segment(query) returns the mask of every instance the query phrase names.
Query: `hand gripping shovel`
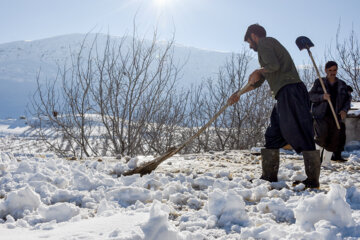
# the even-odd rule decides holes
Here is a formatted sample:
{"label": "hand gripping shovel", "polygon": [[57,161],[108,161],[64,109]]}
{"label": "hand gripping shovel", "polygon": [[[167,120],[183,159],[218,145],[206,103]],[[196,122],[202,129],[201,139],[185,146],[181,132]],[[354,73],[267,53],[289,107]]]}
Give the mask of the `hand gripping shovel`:
{"label": "hand gripping shovel", "polygon": [[[296,44],[300,50],[307,49],[309,55],[312,61],[314,67],[316,71],[318,76],[323,90],[326,95],[327,93],[327,92],[323,81],[320,75],[320,73],[316,65],[311,52],[309,48],[314,46],[314,45],[309,38],[308,38],[304,36],[301,36],[296,39]],[[329,104],[331,110],[336,123],[337,128],[340,130],[340,126],[335,112],[332,104],[330,100],[327,100]]]}
{"label": "hand gripping shovel", "polygon": [[[135,168],[122,174],[122,175],[126,176],[134,174],[140,174],[141,176],[150,173],[157,168],[157,166],[161,164],[161,163],[175,154],[181,150],[188,144],[201,134],[205,129],[209,127],[220,114],[224,112],[226,108],[231,105],[228,103],[222,107],[202,128],[198,130],[198,132],[188,139],[178,147],[176,148],[174,147],[172,148],[164,154],[156,158],[155,159]],[[237,92],[238,96],[239,96],[246,92],[251,85],[249,82],[247,85]]]}

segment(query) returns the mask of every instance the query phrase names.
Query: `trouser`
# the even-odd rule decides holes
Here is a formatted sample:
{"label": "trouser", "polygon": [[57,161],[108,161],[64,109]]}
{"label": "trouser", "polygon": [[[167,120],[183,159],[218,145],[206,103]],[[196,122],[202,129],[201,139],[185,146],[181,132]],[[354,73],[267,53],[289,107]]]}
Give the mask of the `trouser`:
{"label": "trouser", "polygon": [[310,102],[308,93],[305,86],[302,82],[300,83],[290,84],[285,86],[280,89],[276,96],[277,101],[274,107],[271,115],[270,124],[265,133],[265,148],[270,149],[275,149],[280,148],[288,144],[290,144],[297,153],[304,151],[310,151],[315,150],[313,123],[312,117],[310,113]]}
{"label": "trouser", "polygon": [[316,144],[317,144],[322,147],[324,147],[327,151],[334,152],[340,152],[344,150],[344,147],[346,139],[345,129],[345,125],[343,122],[339,121],[340,126],[340,130],[337,129],[336,123],[332,115],[324,115],[326,116],[322,119],[314,119],[315,139]]}

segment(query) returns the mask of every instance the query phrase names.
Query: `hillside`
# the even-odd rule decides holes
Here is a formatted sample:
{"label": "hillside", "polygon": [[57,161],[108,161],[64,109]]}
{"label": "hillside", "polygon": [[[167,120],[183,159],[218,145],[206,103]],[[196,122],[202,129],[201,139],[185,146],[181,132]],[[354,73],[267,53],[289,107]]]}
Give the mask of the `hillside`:
{"label": "hillside", "polygon": [[[22,41],[0,44],[0,118],[15,117],[24,114],[29,97],[32,95],[36,88],[36,77],[40,71],[42,79],[51,79],[55,78],[58,69],[58,65],[63,66],[65,62],[70,62],[71,53],[78,52],[81,44],[86,35],[82,34],[71,34],[33,41]],[[216,76],[219,67],[225,64],[227,58],[231,56],[231,53],[225,53],[194,48],[175,44],[174,49],[174,59],[181,64],[185,64],[180,75],[179,83],[183,86],[190,86],[210,77]],[[106,39],[106,35],[98,35],[98,45],[105,45]],[[91,41],[95,36],[95,34],[91,34],[87,37],[88,41],[86,47],[90,47]],[[120,41],[120,37],[111,37],[111,40]],[[124,41],[129,41],[129,38]]]}

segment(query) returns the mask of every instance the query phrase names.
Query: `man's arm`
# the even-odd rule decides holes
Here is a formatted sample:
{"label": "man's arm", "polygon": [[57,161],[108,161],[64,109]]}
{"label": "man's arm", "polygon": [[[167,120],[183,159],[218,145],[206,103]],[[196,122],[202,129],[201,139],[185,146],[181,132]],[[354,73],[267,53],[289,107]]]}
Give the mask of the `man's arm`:
{"label": "man's arm", "polygon": [[[245,93],[253,90],[258,87],[263,83],[265,79],[263,75],[260,73],[264,70],[260,69],[257,69],[259,70],[255,70],[252,74],[250,74],[248,82],[248,83],[252,84],[246,89],[245,89],[243,93]],[[232,105],[239,101],[240,97],[237,93],[238,93],[238,91],[234,93],[233,93],[231,97],[227,101],[229,105]]]}
{"label": "man's arm", "polygon": [[263,68],[262,68],[254,71],[249,77],[249,81],[254,88],[258,88],[259,87],[264,83],[265,79],[265,74],[267,71]]}
{"label": "man's arm", "polygon": [[[345,103],[342,109],[339,114],[340,114],[342,120],[344,120],[346,118],[348,110],[349,111],[351,107],[352,96],[350,91],[347,91],[348,95]],[[350,89],[352,90],[351,86]],[[347,87],[349,88],[348,85]]]}
{"label": "man's arm", "polygon": [[[227,101],[228,104],[231,105],[232,105],[239,101],[240,97],[238,94],[238,91],[236,91],[236,92],[232,94],[232,95]],[[255,89],[255,87],[251,86],[250,85],[247,89],[246,88],[244,92],[243,90],[243,93],[246,93]]]}
{"label": "man's arm", "polygon": [[347,92],[348,95],[347,96],[346,101],[342,110],[346,112],[348,112],[350,109],[351,108],[352,94],[351,95],[352,89],[351,87],[347,86],[347,90],[348,89],[350,88],[351,90],[351,91],[348,91]]}

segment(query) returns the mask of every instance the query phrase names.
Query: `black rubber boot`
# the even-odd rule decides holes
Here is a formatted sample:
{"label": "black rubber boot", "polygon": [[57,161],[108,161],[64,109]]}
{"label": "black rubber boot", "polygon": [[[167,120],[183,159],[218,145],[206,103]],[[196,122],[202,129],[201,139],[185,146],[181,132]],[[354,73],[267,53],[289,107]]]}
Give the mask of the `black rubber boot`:
{"label": "black rubber boot", "polygon": [[341,152],[334,152],[332,156],[331,160],[341,162],[346,162],[347,160],[343,158],[342,159]]}
{"label": "black rubber boot", "polygon": [[278,180],[277,176],[279,168],[279,149],[261,149],[262,163],[262,176],[259,178],[270,182],[277,182]]}
{"label": "black rubber boot", "polygon": [[292,184],[294,185],[298,185],[296,184],[303,183],[305,186],[305,188],[319,188],[320,186],[319,180],[320,174],[321,161],[320,160],[320,154],[319,150],[316,150],[312,151],[303,151],[303,156],[304,160],[305,170],[307,177],[307,179],[303,181],[297,181]]}

